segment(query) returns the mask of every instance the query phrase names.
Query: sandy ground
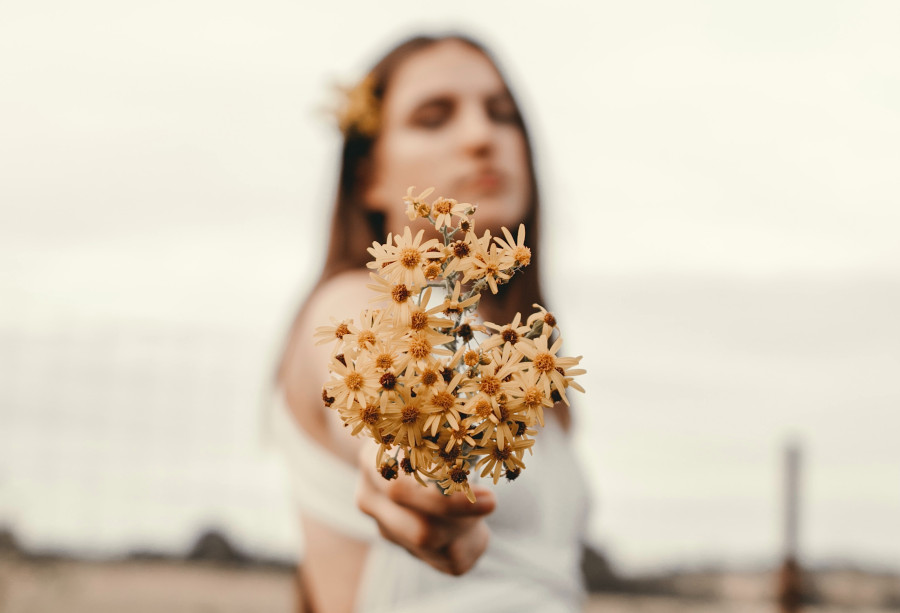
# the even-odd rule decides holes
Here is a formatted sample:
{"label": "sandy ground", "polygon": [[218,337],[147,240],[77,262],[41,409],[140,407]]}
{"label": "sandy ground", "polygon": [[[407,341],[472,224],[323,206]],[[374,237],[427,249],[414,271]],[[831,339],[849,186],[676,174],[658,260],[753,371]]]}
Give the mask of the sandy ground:
{"label": "sandy ground", "polygon": [[[164,562],[78,562],[74,561],[34,562],[0,558],[0,613],[55,613],[63,611],[70,613],[163,613],[293,613],[295,601],[293,575],[289,570],[223,568],[194,563]],[[775,613],[773,603],[763,601],[716,601],[643,596],[593,595],[586,606],[585,613]],[[806,613],[888,613],[887,609],[856,607],[808,607]]]}

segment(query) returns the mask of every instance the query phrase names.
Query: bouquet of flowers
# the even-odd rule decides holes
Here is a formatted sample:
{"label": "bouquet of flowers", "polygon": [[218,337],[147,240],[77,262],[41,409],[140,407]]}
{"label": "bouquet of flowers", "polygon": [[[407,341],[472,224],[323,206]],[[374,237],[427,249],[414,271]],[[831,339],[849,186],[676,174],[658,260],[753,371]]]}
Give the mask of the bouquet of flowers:
{"label": "bouquet of flowers", "polygon": [[442,197],[427,203],[432,188],[414,197],[410,187],[405,198],[409,219],[426,218],[444,238],[423,240],[424,229],[413,236],[409,229],[369,248],[373,298],[382,308],[363,309],[358,321],[336,321],[315,331],[319,343],[336,342],[329,367],[331,377],[321,393],[325,405],[336,410],[353,435],[366,434],[379,444],[375,465],[385,479],[394,479],[401,470],[426,485],[426,479],[436,483],[446,495],[460,490],[474,503],[468,475],[474,470],[484,477],[516,479],[525,467],[524,452],[532,453],[537,424],[544,425],[543,409],[561,401],[568,404],[567,389],[585,390],[572,378],[585,372],[577,367],[582,358],[558,355],[562,342],[555,317],[541,306],[524,320],[519,312],[509,324],[480,323],[475,314],[482,290],[498,293],[498,288],[530,263],[531,251],[524,243],[525,225],[520,225],[516,238],[504,227],[502,237],[492,237],[489,230],[479,237],[474,230],[475,206]]}

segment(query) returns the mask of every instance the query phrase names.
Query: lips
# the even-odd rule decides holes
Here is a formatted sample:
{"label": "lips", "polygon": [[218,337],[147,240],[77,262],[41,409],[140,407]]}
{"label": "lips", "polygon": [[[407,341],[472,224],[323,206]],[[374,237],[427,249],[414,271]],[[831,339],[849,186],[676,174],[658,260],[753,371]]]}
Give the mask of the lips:
{"label": "lips", "polygon": [[460,190],[479,195],[492,195],[501,191],[505,188],[507,180],[505,173],[492,168],[478,171],[463,178],[460,183]]}

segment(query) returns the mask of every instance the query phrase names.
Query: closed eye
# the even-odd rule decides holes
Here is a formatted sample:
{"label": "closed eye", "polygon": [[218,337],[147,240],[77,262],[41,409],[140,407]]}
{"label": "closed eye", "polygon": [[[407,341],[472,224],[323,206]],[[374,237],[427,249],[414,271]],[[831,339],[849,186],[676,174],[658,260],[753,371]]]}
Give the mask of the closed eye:
{"label": "closed eye", "polygon": [[449,98],[433,98],[416,107],[410,117],[410,121],[411,125],[427,129],[437,129],[444,125],[452,116],[455,111],[456,106],[453,100]]}
{"label": "closed eye", "polygon": [[487,99],[486,104],[488,114],[493,121],[500,123],[516,124],[520,122],[520,116],[516,107],[510,95],[506,92],[493,96]]}

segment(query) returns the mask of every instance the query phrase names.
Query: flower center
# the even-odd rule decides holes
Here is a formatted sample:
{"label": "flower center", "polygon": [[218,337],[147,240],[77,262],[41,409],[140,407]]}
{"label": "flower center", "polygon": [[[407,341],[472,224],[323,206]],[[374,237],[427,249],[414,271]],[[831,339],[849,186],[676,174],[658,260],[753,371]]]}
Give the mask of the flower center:
{"label": "flower center", "polygon": [[390,372],[385,372],[380,378],[380,383],[383,389],[387,390],[391,390],[395,387],[396,383],[396,376]]}
{"label": "flower center", "polygon": [[540,353],[535,356],[534,363],[536,369],[540,372],[545,373],[555,369],[556,364],[554,356],[549,353]]}
{"label": "flower center", "polygon": [[380,416],[380,413],[376,405],[367,404],[367,405],[360,413],[361,418],[363,422],[369,425],[374,425],[378,420]]}
{"label": "flower center", "polygon": [[359,373],[355,372],[350,372],[345,378],[345,384],[348,389],[352,391],[358,391],[362,387],[363,383],[363,377]]}
{"label": "flower center", "polygon": [[399,259],[403,267],[411,269],[417,266],[421,260],[421,254],[417,249],[409,247],[402,250]]}
{"label": "flower center", "polygon": [[391,293],[392,298],[395,302],[400,303],[405,303],[409,299],[411,294],[407,287],[403,284],[398,284],[392,288]]}
{"label": "flower center", "polygon": [[492,454],[494,458],[500,461],[505,461],[510,457],[511,451],[509,448],[501,449],[499,447],[495,447],[492,451]]}
{"label": "flower center", "polygon": [[382,369],[387,369],[393,367],[393,356],[388,353],[381,353],[376,357],[375,364],[377,368]]}
{"label": "flower center", "polygon": [[411,314],[410,327],[414,330],[421,330],[425,328],[427,324],[428,320],[427,314],[422,311],[416,311]]}
{"label": "flower center", "polygon": [[452,209],[453,201],[448,199],[441,199],[433,205],[434,210],[439,214],[449,214]]}
{"label": "flower center", "polygon": [[417,336],[410,339],[408,347],[409,354],[414,358],[418,360],[424,359],[426,357],[431,353],[432,348],[431,344],[427,339],[420,336]]}
{"label": "flower center", "polygon": [[342,339],[344,335],[349,334],[350,332],[349,327],[344,323],[340,323],[335,330],[335,335],[338,339]]}
{"label": "flower center", "polygon": [[475,413],[479,418],[486,419],[492,414],[493,410],[491,404],[486,400],[482,398],[478,401],[474,407]]}
{"label": "flower center", "polygon": [[530,248],[524,247],[517,247],[514,252],[513,256],[516,263],[522,266],[527,266],[530,264],[531,256],[531,252]]}
{"label": "flower center", "polygon": [[485,376],[482,380],[480,387],[481,391],[490,396],[496,395],[500,388],[500,380],[493,376]]}
{"label": "flower center", "polygon": [[416,406],[408,405],[403,408],[401,415],[401,422],[408,425],[416,423],[416,422],[420,414],[419,410]]}
{"label": "flower center", "polygon": [[380,471],[383,478],[387,480],[391,480],[397,477],[398,473],[397,474],[396,466],[386,463],[380,467]]}
{"label": "flower center", "polygon": [[469,472],[458,466],[454,466],[450,471],[450,478],[453,482],[458,483],[463,483],[467,481],[467,476]]}
{"label": "flower center", "polygon": [[434,370],[428,369],[423,372],[421,381],[424,386],[429,387],[435,384],[438,379],[438,375]]}
{"label": "flower center", "polygon": [[502,333],[502,337],[505,342],[509,343],[514,344],[518,341],[519,337],[518,333],[511,328],[505,328]]}
{"label": "flower center", "polygon": [[462,241],[456,241],[451,247],[454,255],[458,258],[462,258],[468,256],[470,252],[470,247],[466,242]]}
{"label": "flower center", "polygon": [[542,391],[536,387],[530,387],[525,393],[523,400],[524,404],[529,408],[535,408],[541,405],[544,397]]}
{"label": "flower center", "polygon": [[373,344],[376,340],[375,334],[370,330],[364,330],[359,333],[357,340],[357,344],[359,348],[365,348],[368,344]]}
{"label": "flower center", "polygon": [[455,399],[453,395],[446,391],[441,391],[434,395],[431,402],[437,407],[445,411],[449,410],[455,404]]}

